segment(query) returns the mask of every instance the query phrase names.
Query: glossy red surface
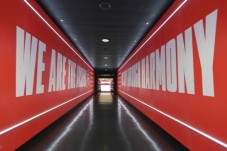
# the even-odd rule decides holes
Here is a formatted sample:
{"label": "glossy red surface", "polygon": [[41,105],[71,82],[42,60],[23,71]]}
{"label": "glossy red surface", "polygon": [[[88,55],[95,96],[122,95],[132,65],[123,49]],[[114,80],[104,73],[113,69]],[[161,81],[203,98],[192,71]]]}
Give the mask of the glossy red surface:
{"label": "glossy red surface", "polygon": [[22,151],[27,150],[31,151],[44,150],[59,150],[76,151],[74,150],[83,151],[103,150],[122,151],[158,151],[162,150],[175,151],[188,151],[188,149],[183,146],[146,117],[133,107],[127,103],[122,98],[115,94],[104,92],[106,93],[99,93],[94,95],[79,105],[68,113],[63,117],[19,148],[15,151]]}
{"label": "glossy red surface", "polygon": [[[0,150],[13,150],[22,144],[47,126],[94,92],[94,71],[70,42],[55,25],[38,5],[35,1],[27,1],[3,0],[0,3],[2,8],[0,15],[1,19],[0,28],[1,32],[0,37],[0,71],[1,75],[0,82],[0,133]],[[74,69],[72,62],[77,65]],[[55,51],[55,57],[53,53]]]}
{"label": "glossy red surface", "polygon": [[[215,1],[209,0],[204,1],[190,0],[177,0],[156,25],[141,42],[121,67],[118,71],[118,93],[177,139],[191,150],[204,150],[204,148],[209,148],[209,150],[226,150],[227,146],[226,128],[227,122],[226,114],[227,82],[226,61],[227,54],[225,50],[227,49],[226,41],[227,33],[227,22],[226,18],[227,12],[226,8],[227,2],[220,0]],[[163,56],[164,63],[160,62]]]}

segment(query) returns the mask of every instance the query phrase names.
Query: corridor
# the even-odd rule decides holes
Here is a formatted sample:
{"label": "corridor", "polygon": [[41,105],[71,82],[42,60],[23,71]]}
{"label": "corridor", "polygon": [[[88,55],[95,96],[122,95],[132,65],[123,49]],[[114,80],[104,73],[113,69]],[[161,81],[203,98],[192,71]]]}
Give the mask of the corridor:
{"label": "corridor", "polygon": [[227,0],[91,0],[0,0],[0,15],[1,19],[0,50],[0,151],[28,150],[41,151],[159,151],[180,151],[184,150],[197,151],[209,150],[214,151],[227,151],[227,145],[227,86],[227,74],[226,70],[227,60]]}
{"label": "corridor", "polygon": [[126,102],[119,96],[111,93],[99,93],[89,98],[73,109],[38,135],[22,146],[17,150],[21,150],[58,151],[132,151],[165,151],[188,150],[179,143],[136,109]]}

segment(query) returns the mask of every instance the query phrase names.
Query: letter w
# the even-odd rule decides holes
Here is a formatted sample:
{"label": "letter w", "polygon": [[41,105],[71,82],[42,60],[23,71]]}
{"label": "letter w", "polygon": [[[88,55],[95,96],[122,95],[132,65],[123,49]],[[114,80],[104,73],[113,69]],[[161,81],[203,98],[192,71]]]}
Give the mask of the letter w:
{"label": "letter w", "polygon": [[24,30],[17,26],[16,29],[16,97],[24,96],[25,90],[25,86],[26,88],[26,95],[32,95],[33,91],[34,79],[35,65],[36,61],[37,45],[37,38],[36,38],[32,36],[31,38],[31,34],[27,33],[25,34]]}

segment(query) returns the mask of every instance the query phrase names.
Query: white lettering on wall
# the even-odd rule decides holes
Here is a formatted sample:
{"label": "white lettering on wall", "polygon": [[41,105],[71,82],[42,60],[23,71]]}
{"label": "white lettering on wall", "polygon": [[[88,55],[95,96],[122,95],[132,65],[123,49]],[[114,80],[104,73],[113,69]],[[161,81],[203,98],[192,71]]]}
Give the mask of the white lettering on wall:
{"label": "white lettering on wall", "polygon": [[214,11],[208,15],[207,14],[205,24],[206,30],[204,27],[203,21],[202,19],[195,24],[194,26],[196,41],[198,48],[199,55],[202,71],[202,76],[203,94],[206,96],[214,96],[214,92],[213,73],[213,67],[214,49],[216,33],[217,15],[217,10]]}
{"label": "white lettering on wall", "polygon": [[142,68],[142,76],[141,74],[142,80],[142,88],[145,88],[145,58],[143,58],[141,62]]}
{"label": "white lettering on wall", "polygon": [[166,59],[167,75],[167,88],[169,92],[176,92],[177,88],[177,84],[176,69],[176,48],[175,39],[171,39],[171,40],[167,42],[166,47]]}
{"label": "white lettering on wall", "polygon": [[62,70],[63,64],[62,59],[63,57],[61,53],[58,53],[57,58],[57,85],[56,90],[58,91],[62,89]]}
{"label": "white lettering on wall", "polygon": [[[137,63],[122,72],[122,86],[136,87],[140,88],[156,90],[160,90],[160,85],[162,91],[175,92],[191,94],[195,94],[195,82],[194,78],[195,74],[194,63],[194,59],[193,52],[197,50],[193,50],[193,41],[196,41],[201,69],[202,88],[204,96],[214,96],[214,85],[213,72],[214,50],[216,33],[217,15],[217,9],[208,15],[207,14],[205,21],[202,19],[200,20],[192,26],[188,28],[182,33],[178,34],[176,37],[169,40],[166,44],[162,45],[160,49],[157,49],[148,55],[143,58]],[[195,40],[193,40],[193,31],[195,35]]]}
{"label": "white lettering on wall", "polygon": [[26,34],[24,30],[17,26],[16,29],[16,97],[24,96],[25,94],[28,95],[32,95],[33,93],[34,81],[35,67],[37,50],[37,46],[38,42],[37,38],[26,32]]}
{"label": "white lettering on wall", "polygon": [[185,93],[185,86],[186,84],[186,89],[188,94],[195,94],[194,81],[194,70],[192,45],[192,29],[191,27],[186,30],[185,31],[185,40],[184,42],[183,35],[184,34],[179,34],[177,37],[178,63],[178,82],[179,92],[181,93]]}
{"label": "white lettering on wall", "polygon": [[43,62],[43,54],[46,50],[46,44],[42,43],[44,42],[39,41],[38,52],[38,64],[37,75],[37,79],[36,92],[37,94],[42,93],[44,93],[44,85],[42,83],[42,74],[45,70],[45,64]]}
{"label": "white lettering on wall", "polygon": [[159,50],[158,48],[155,52],[156,56],[156,90],[159,90],[161,84],[162,86],[162,90],[165,91],[166,91],[166,78],[165,73],[166,75],[165,59],[165,46],[164,44],[161,48],[161,57],[159,51]]}
{"label": "white lettering on wall", "polygon": [[149,62],[149,56],[146,56],[146,67],[145,74],[146,72],[145,84],[145,88],[150,89],[150,77],[149,68],[149,64],[150,60]]}
{"label": "white lettering on wall", "polygon": [[154,89],[155,89],[155,84],[156,86],[155,81],[156,83],[155,78],[155,70],[156,72],[155,65],[155,53],[154,52],[150,54],[150,74],[151,88]]}
{"label": "white lettering on wall", "polygon": [[65,90],[66,88],[65,81],[66,71],[65,66],[67,58],[64,56],[63,57],[63,61],[62,64],[63,62],[62,67],[62,86],[61,90]]}
{"label": "white lettering on wall", "polygon": [[[39,94],[44,93],[45,89],[45,83],[43,83],[43,74],[45,71],[44,54],[46,51],[46,44],[30,34],[30,33],[26,32],[21,28],[17,26],[16,29],[16,97],[19,97],[27,95]],[[53,49],[52,49],[50,61],[49,75],[48,92],[51,92],[65,90],[66,88],[70,89],[78,87],[86,87],[89,82],[89,75],[86,73],[90,71],[88,71],[82,67],[78,65],[64,56],[59,52],[57,52]],[[48,60],[50,59],[45,59]],[[68,64],[68,69],[67,67]]]}
{"label": "white lettering on wall", "polygon": [[56,79],[56,52],[53,48],[52,50],[51,61],[50,69],[49,84],[48,92],[51,92],[56,90],[55,87],[57,86],[55,85]]}
{"label": "white lettering on wall", "polygon": [[68,73],[69,71],[68,76],[69,76],[68,79],[68,89],[76,88],[76,63],[75,63],[72,61],[68,59],[68,68],[69,66]]}

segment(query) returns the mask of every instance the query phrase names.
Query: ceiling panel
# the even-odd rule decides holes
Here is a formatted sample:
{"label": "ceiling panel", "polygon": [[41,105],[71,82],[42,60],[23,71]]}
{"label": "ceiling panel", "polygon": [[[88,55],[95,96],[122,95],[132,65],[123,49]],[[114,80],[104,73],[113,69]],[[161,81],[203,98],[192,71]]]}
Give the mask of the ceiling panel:
{"label": "ceiling panel", "polygon": [[[46,12],[53,20],[58,25],[71,41],[81,52],[94,68],[99,70],[106,69],[111,69],[116,70],[139,42],[169,7],[173,2],[173,0],[36,0]],[[112,7],[108,10],[104,10],[99,7],[101,3],[105,4],[107,3]],[[104,37],[110,40],[107,44],[101,41]]]}

